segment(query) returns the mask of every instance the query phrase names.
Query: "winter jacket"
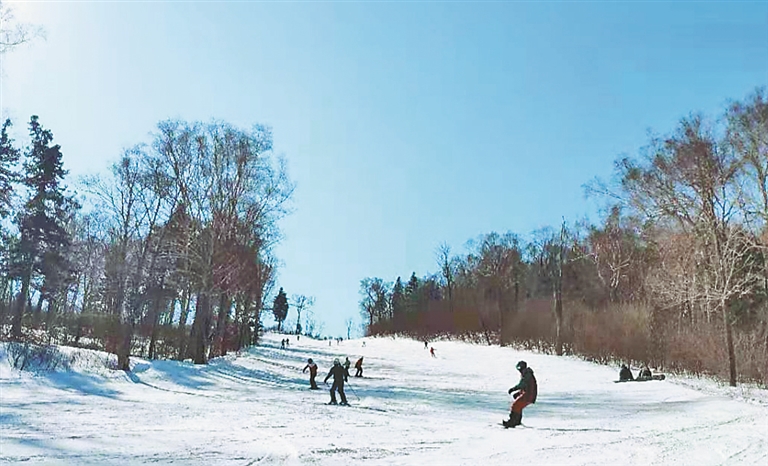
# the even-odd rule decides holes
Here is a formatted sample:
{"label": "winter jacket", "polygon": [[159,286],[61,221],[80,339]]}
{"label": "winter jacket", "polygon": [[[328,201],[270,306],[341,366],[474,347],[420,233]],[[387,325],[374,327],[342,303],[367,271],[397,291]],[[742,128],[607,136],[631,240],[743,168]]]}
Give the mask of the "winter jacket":
{"label": "winter jacket", "polygon": [[347,381],[348,377],[348,373],[346,369],[341,365],[336,363],[330,370],[324,381],[325,384],[332,375],[334,379],[334,383],[342,383],[343,381]]}
{"label": "winter jacket", "polygon": [[509,394],[517,390],[521,390],[523,394],[531,403],[535,403],[537,396],[537,383],[533,371],[530,367],[526,367],[522,373],[521,378],[518,384],[510,389]]}
{"label": "winter jacket", "polygon": [[311,363],[306,365],[302,372],[305,372],[308,367],[310,371],[310,375],[313,377],[316,376],[318,370],[318,366],[314,363]]}
{"label": "winter jacket", "polygon": [[620,371],[619,378],[620,381],[630,381],[634,380],[633,374],[629,368],[623,365]]}
{"label": "winter jacket", "polygon": [[363,358],[359,358],[355,364],[355,368],[361,368],[363,363]]}

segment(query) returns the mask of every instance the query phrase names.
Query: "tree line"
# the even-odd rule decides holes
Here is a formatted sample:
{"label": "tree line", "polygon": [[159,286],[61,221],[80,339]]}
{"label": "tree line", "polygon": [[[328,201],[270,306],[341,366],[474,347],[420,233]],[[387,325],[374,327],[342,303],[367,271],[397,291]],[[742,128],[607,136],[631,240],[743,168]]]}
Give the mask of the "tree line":
{"label": "tree line", "polygon": [[392,283],[379,278],[364,278],[360,284],[360,308],[369,334],[480,336],[488,343],[515,344],[559,354],[578,354],[605,362],[619,360],[650,364],[660,368],[718,375],[734,386],[741,379],[768,383],[768,147],[768,101],[764,90],[759,88],[743,100],[728,105],[719,119],[696,114],[683,118],[670,134],[652,137],[635,156],[620,156],[615,162],[613,180],[595,180],[584,186],[588,194],[606,202],[604,214],[597,224],[584,221],[540,229],[526,239],[514,233],[488,233],[468,242],[466,252],[454,255],[445,243],[436,250],[437,271],[419,279],[414,273],[405,284],[399,276]]}
{"label": "tree line", "polygon": [[273,154],[271,130],[261,125],[245,130],[223,122],[202,123],[170,120],[159,123],[150,143],[127,148],[106,175],[92,176],[78,183],[79,196],[66,187],[61,146],[53,143],[53,133],[43,127],[36,115],[29,120],[30,143],[22,150],[10,137],[11,120],[5,120],[0,135],[0,290],[0,322],[4,336],[16,340],[79,345],[117,354],[117,368],[128,369],[131,354],[154,358],[192,359],[196,364],[256,342],[261,312],[275,284],[277,262],[272,249],[280,238],[278,222],[287,212],[294,187],[288,176],[284,159]]}

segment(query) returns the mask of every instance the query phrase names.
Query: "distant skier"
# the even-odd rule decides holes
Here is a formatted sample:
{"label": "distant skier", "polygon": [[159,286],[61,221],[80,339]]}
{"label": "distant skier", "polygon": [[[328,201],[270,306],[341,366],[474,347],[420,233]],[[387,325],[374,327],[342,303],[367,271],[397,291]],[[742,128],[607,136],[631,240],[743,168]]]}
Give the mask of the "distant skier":
{"label": "distant skier", "polygon": [[424,349],[427,349],[428,347],[428,341],[426,340],[424,340]]}
{"label": "distant skier", "polygon": [[356,372],[355,377],[362,377],[363,375],[363,366],[362,368],[363,361],[363,357],[362,357],[357,360],[355,364]]}
{"label": "distant skier", "polygon": [[351,365],[351,363],[348,357],[345,357],[345,361],[343,364],[344,367],[347,372],[348,372]]}
{"label": "distant skier", "polygon": [[430,353],[433,358],[437,357],[436,356],[434,347],[430,347]]}
{"label": "distant skier", "polygon": [[509,395],[516,391],[514,396],[515,400],[511,407],[510,417],[508,421],[501,421],[505,427],[515,427],[521,424],[523,409],[530,404],[535,403],[537,395],[537,383],[532,369],[528,367],[526,361],[519,361],[516,366],[521,375],[521,378],[518,384],[508,390]]}
{"label": "distant skier", "polygon": [[285,347],[285,339],[282,339],[281,342],[281,349],[284,349]]}
{"label": "distant skier", "polygon": [[333,375],[334,380],[330,390],[331,400],[329,404],[337,404],[335,393],[338,390],[341,400],[341,405],[348,405],[344,390],[344,382],[347,381],[348,373],[340,363],[338,357],[333,361],[333,365],[328,374],[324,379],[324,383],[327,384],[327,380]]}
{"label": "distant skier", "polygon": [[308,368],[310,372],[310,383],[311,389],[319,389],[315,381],[315,379],[318,370],[318,366],[314,363],[312,358],[308,358],[308,363],[301,372],[305,373]]}
{"label": "distant skier", "polygon": [[633,381],[634,377],[631,371],[627,366],[626,364],[622,364],[621,367],[619,377],[619,381],[623,382],[626,381]]}

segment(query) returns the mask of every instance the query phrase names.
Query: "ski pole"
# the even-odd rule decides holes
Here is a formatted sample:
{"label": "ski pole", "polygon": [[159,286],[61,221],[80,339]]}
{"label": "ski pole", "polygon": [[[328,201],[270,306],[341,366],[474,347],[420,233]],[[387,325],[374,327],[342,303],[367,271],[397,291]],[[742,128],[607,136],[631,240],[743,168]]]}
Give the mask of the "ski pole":
{"label": "ski pole", "polygon": [[360,399],[356,392],[355,392],[353,388],[349,382],[347,382],[347,384],[350,389],[357,399],[359,402],[360,400]]}

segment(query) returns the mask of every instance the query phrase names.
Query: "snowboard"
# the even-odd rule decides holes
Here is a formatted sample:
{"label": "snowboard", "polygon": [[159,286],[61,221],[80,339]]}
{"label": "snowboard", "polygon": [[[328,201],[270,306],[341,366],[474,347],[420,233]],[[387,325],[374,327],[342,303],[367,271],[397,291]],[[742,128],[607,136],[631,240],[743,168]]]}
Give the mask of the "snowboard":
{"label": "snowboard", "polygon": [[665,380],[665,375],[663,374],[656,374],[658,375],[654,375],[649,379],[645,379],[623,380],[618,380],[614,381],[614,383],[635,382],[641,382],[655,380]]}

